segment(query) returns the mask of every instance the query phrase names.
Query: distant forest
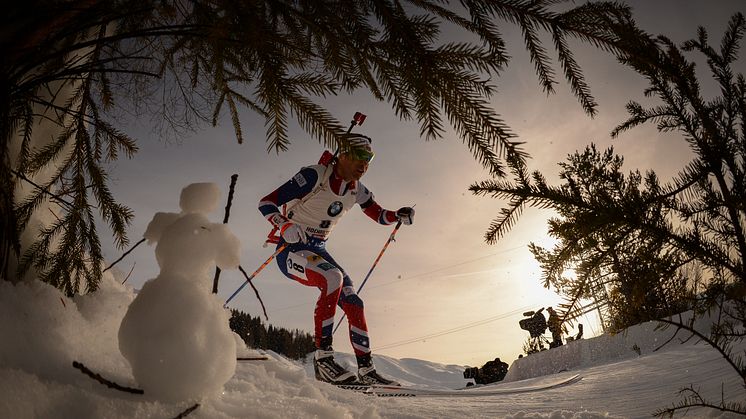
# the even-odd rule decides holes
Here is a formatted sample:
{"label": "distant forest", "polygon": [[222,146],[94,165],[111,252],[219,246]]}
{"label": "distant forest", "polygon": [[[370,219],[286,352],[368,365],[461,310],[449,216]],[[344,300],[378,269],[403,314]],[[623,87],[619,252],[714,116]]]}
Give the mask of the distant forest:
{"label": "distant forest", "polygon": [[230,328],[240,336],[249,347],[257,349],[268,349],[286,356],[292,359],[299,360],[303,358],[310,352],[315,350],[314,339],[312,335],[303,331],[297,329],[292,331],[271,325],[265,326],[259,317],[254,317],[249,314],[236,310],[232,310],[232,316],[230,320]]}

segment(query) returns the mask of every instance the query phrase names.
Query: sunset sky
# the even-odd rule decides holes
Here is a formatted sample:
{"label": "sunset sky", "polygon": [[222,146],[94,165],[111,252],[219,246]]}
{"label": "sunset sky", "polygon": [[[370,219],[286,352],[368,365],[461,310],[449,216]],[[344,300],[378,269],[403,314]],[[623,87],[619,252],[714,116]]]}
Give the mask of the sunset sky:
{"label": "sunset sky", "polygon": [[[362,182],[373,191],[380,205],[390,209],[416,205],[415,225],[402,227],[360,295],[365,302],[373,352],[400,358],[416,358],[463,365],[479,365],[498,356],[509,362],[518,356],[529,334],[517,325],[524,311],[557,304],[561,299],[556,293],[541,287],[541,271],[526,246],[531,242],[549,247],[554,242],[545,234],[549,211],[528,209],[509,234],[495,245],[487,245],[482,236],[505,202],[473,195],[466,189],[473,183],[490,177],[452,130],[442,140],[426,142],[419,137],[417,123],[399,121],[388,104],[377,102],[363,92],[329,98],[324,104],[344,124],[356,110],[369,116],[363,126],[354,130],[372,137],[376,156]],[[229,225],[243,245],[241,266],[252,273],[274,250],[261,246],[271,226],[256,209],[258,200],[294,175],[300,167],[316,163],[324,148],[293,124],[290,150],[280,154],[266,152],[264,120],[246,110],[242,119],[245,144],[237,145],[229,117],[177,142],[162,140],[147,128],[147,122],[124,130],[139,141],[140,151],[133,160],[116,162],[112,168],[112,188],[117,198],[137,214],[129,233],[133,243],[140,239],[155,212],[177,212],[180,189],[193,182],[216,182],[224,192],[220,202],[225,202],[231,174],[239,174]],[[557,183],[558,163],[593,141],[602,150],[612,145],[625,159],[625,171],[654,169],[664,181],[675,175],[691,154],[677,134],[659,135],[652,125],[635,129],[612,141],[609,132],[627,117],[624,106],[630,99],[644,101],[645,80],[601,51],[575,43],[577,57],[600,108],[595,120],[587,117],[563,81],[551,97],[542,92],[516,27],[500,23],[512,61],[495,83],[499,92],[492,100],[495,109],[519,137],[532,157],[528,167],[541,170],[552,183]],[[629,1],[639,24],[649,32],[663,34],[679,43],[694,37],[699,24],[709,29],[711,43],[718,45],[729,18],[737,11],[746,12],[745,1],[655,0]],[[328,243],[328,249],[359,286],[394,226],[379,226],[355,208],[339,223]],[[309,331],[313,330],[312,315],[318,291],[286,279],[272,262],[254,281],[267,307],[270,324]],[[128,283],[137,288],[159,273],[152,246],[142,245],[117,266],[126,274],[133,269]],[[230,305],[257,316],[262,312],[253,292],[247,288]],[[225,271],[221,276],[220,297],[227,298],[244,280],[238,271]],[[341,329],[335,336],[335,350],[352,352],[346,336]],[[586,337],[600,332],[593,318],[584,319]],[[107,260],[114,260],[123,253],[104,241]],[[223,219],[223,205],[210,216],[216,222]],[[444,40],[457,40],[458,34],[443,33]],[[705,88],[714,86],[703,70]]]}

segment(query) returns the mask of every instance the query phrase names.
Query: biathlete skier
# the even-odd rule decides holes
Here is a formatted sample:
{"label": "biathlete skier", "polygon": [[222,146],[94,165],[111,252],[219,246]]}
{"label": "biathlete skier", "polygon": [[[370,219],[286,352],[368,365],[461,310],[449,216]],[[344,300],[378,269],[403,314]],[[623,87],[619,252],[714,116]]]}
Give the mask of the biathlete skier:
{"label": "biathlete skier", "polygon": [[[363,302],[355,292],[352,280],[326,250],[326,242],[335,225],[349,209],[358,204],[366,215],[380,224],[387,225],[400,221],[407,226],[413,223],[414,209],[406,206],[396,211],[384,210],[375,200],[373,195],[360,181],[374,156],[370,137],[358,134],[347,134],[347,145],[335,160],[328,165],[321,164],[302,168],[294,177],[260,200],[258,207],[263,216],[281,232],[278,247],[285,243],[289,244],[277,257],[278,266],[284,275],[304,285],[319,288],[320,292],[314,313],[315,337],[314,369],[317,380],[340,384],[362,383],[369,384],[400,385],[377,373],[373,365]],[[358,363],[357,376],[334,361],[332,341],[336,305],[341,307],[348,319],[350,340]],[[287,203],[287,215],[283,216],[279,208]]]}

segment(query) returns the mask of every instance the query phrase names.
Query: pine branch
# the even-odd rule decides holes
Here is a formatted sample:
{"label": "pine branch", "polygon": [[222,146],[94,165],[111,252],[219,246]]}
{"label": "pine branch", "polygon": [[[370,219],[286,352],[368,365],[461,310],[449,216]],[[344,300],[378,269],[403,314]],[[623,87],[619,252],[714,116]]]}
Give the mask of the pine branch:
{"label": "pine branch", "polygon": [[541,45],[536,30],[528,20],[520,19],[520,24],[526,48],[529,52],[531,61],[534,64],[536,72],[543,90],[549,94],[554,93],[554,72],[549,64],[550,59],[546,51]]}
{"label": "pine branch", "polygon": [[48,187],[43,187],[34,182],[21,173],[11,169],[10,172],[14,175],[21,179],[30,184],[39,191],[43,194],[50,196],[53,199],[61,204],[63,204],[69,208],[73,208],[73,204],[67,201],[60,196],[49,191]]}
{"label": "pine branch", "polygon": [[[107,222],[119,247],[127,244],[125,231],[133,213],[113,199],[105,164],[123,154],[130,158],[137,150],[135,141],[124,134],[111,116],[122,109],[120,100],[130,100],[136,113],[149,114],[160,127],[177,133],[211,121],[215,126],[226,105],[238,142],[245,140],[240,117],[245,108],[265,118],[267,150],[283,151],[289,146],[288,128],[292,118],[324,145],[337,145],[344,128],[316,99],[365,88],[376,98],[387,101],[402,120],[418,119],[424,139],[440,138],[446,131],[446,118],[476,159],[495,176],[505,176],[505,163],[514,172],[528,156],[490,102],[496,90],[489,82],[508,62],[500,29],[505,22],[520,25],[543,88],[549,92],[554,82],[552,64],[539,36],[541,31],[554,33],[561,65],[574,93],[588,113],[595,105],[565,39],[574,38],[612,52],[616,46],[613,29],[627,16],[626,6],[610,2],[597,2],[558,13],[551,11],[559,2],[517,0],[463,1],[463,14],[439,1],[382,2],[211,3],[199,2],[153,4],[129,1],[80,8],[60,4],[51,20],[56,25],[36,25],[7,59],[11,70],[9,127],[22,127],[21,162],[16,171],[27,176],[58,160],[61,167],[46,186],[62,185],[75,209],[59,217],[62,224],[43,231],[60,239],[65,248],[50,254],[50,237],[44,237],[31,253],[47,271],[45,279],[61,273],[69,292],[78,288],[79,276],[95,287],[100,251],[93,210]],[[33,123],[44,118],[61,126],[60,133],[46,148],[30,150]],[[444,21],[478,42],[446,43],[440,38]],[[22,226],[43,200],[42,194],[34,194],[18,208]],[[63,104],[62,90],[51,86],[65,80],[80,87]],[[48,115],[34,115],[31,104],[40,104]],[[25,47],[41,44],[41,55]],[[68,147],[73,148],[73,157],[67,156]]]}
{"label": "pine branch", "polygon": [[292,113],[303,128],[327,147],[331,147],[339,144],[339,139],[344,132],[342,125],[325,109],[295,91],[287,93],[288,104]]}
{"label": "pine branch", "polygon": [[737,52],[739,48],[739,43],[743,38],[746,31],[746,19],[743,14],[739,12],[734,15],[729,22],[721,43],[720,55],[722,58],[722,64],[726,65],[735,61],[737,57]]}
{"label": "pine branch", "polygon": [[522,213],[524,205],[524,200],[511,199],[510,208],[502,208],[500,217],[493,221],[485,234],[485,241],[489,244],[493,244],[511,229]]}
{"label": "pine branch", "polygon": [[[689,332],[693,336],[704,342],[720,354],[731,367],[737,372],[741,370],[731,355],[723,345],[718,344],[718,341],[696,330],[692,324],[685,323],[681,321],[676,321],[663,318],[658,320],[659,322],[675,326],[679,329]],[[740,376],[742,380],[746,379],[744,376]]]}
{"label": "pine branch", "polygon": [[132,246],[132,247],[122,254],[122,256],[113,262],[107,267],[102,271],[102,273],[107,271],[113,267],[115,265],[122,260],[137,247],[141,244],[147,240],[143,237],[142,239]]}
{"label": "pine branch", "polygon": [[586,113],[595,117],[597,104],[591,94],[590,89],[585,81],[580,67],[575,60],[566,42],[564,35],[560,32],[558,28],[554,28],[552,32],[553,40],[559,56],[559,61],[564,71],[566,79],[570,82],[572,92],[577,97]]}

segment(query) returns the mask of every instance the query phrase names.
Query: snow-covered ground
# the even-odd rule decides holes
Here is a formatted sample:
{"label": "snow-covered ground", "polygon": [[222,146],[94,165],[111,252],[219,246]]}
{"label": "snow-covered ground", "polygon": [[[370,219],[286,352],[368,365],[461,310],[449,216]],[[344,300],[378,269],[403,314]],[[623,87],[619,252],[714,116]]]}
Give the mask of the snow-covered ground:
{"label": "snow-covered ground", "polygon": [[[127,361],[119,352],[117,338],[119,325],[135,295],[132,289],[119,284],[117,279],[107,274],[100,290],[93,294],[69,299],[50,286],[38,282],[14,286],[8,283],[0,283],[0,418],[173,418],[198,402],[200,406],[187,417],[194,418],[458,418],[466,417],[561,418],[650,417],[653,412],[677,400],[679,389],[692,385],[717,402],[722,392],[727,400],[745,402],[739,378],[718,353],[703,344],[680,343],[678,337],[659,351],[653,350],[672,336],[673,329],[655,331],[653,324],[638,325],[624,334],[586,339],[514,361],[505,380],[498,387],[519,387],[580,373],[582,381],[567,386],[538,392],[497,396],[453,397],[379,398],[336,388],[313,379],[310,365],[290,361],[270,352],[270,360],[238,362],[235,374],[224,386],[222,393],[206,396],[199,400],[165,401],[150,395],[129,394],[105,387],[72,367],[72,361],[77,360],[104,376],[125,386],[138,387]],[[443,365],[422,360],[374,357],[378,370],[407,384],[445,389],[465,386],[462,365]],[[720,417],[716,411],[691,410],[688,417]],[[340,354],[339,360],[352,366],[352,354]],[[255,353],[239,344],[238,356],[251,355]]]}
{"label": "snow-covered ground", "polygon": [[[237,266],[239,242],[223,224],[210,223],[206,216],[217,203],[217,187],[204,183],[189,186],[182,191],[178,213],[156,213],[145,234],[149,241],[158,243],[155,250],[161,273],[146,283],[138,293],[109,270],[96,292],[68,298],[49,285],[35,280],[15,285],[0,280],[0,419],[53,418],[168,418],[188,416],[194,418],[459,418],[463,417],[560,418],[646,417],[676,401],[680,389],[693,385],[708,399],[744,402],[744,390],[738,376],[714,349],[692,342],[678,343],[685,335],[670,339],[674,329],[656,330],[654,324],[641,324],[622,334],[582,340],[513,361],[505,380],[489,390],[542,385],[580,373],[582,380],[566,386],[530,393],[474,396],[480,391],[466,390],[447,397],[382,398],[341,389],[314,380],[310,363],[296,363],[274,353],[266,360],[237,362],[236,358],[255,355],[228,326],[229,313],[211,290],[210,273],[216,264],[225,270]],[[421,360],[373,356],[378,371],[408,385],[443,390],[465,387],[464,365],[443,365]],[[131,394],[107,387],[72,366],[77,361],[95,373],[126,387],[142,389],[144,394]],[[352,354],[339,354],[338,360],[354,369]],[[716,417],[716,412],[693,410],[691,415]],[[704,320],[697,327],[704,331],[708,324]]]}

